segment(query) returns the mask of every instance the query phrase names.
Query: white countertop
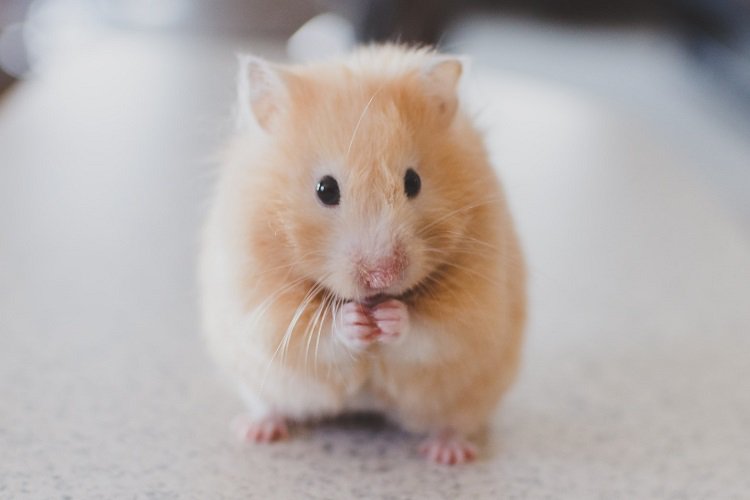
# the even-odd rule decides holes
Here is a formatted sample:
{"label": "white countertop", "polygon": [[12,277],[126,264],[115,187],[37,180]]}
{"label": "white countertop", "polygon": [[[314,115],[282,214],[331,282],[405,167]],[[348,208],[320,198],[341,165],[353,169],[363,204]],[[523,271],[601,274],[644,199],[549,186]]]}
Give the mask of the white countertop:
{"label": "white countertop", "polygon": [[425,463],[414,450],[417,439],[376,421],[350,420],[300,430],[291,441],[268,447],[242,447],[232,442],[226,425],[241,405],[220,383],[201,346],[195,305],[194,264],[198,229],[212,175],[212,156],[228,128],[235,46],[225,43],[138,37],[105,41],[74,63],[54,68],[0,100],[0,498],[609,498],[749,498],[750,486],[750,240],[718,198],[691,176],[690,160],[647,124],[589,98],[538,81],[477,69],[468,90],[488,104],[480,117],[515,210],[531,266],[531,316],[522,375],[490,429],[480,462],[447,469]]}

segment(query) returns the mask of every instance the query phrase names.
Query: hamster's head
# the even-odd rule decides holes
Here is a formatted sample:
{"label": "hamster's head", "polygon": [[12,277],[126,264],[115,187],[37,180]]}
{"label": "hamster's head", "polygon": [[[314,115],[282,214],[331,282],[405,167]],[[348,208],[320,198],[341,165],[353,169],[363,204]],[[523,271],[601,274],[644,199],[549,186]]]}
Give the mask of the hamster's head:
{"label": "hamster's head", "polygon": [[252,162],[259,163],[247,182],[259,186],[251,192],[265,208],[258,228],[272,240],[266,249],[299,277],[309,279],[343,300],[368,301],[377,296],[400,296],[430,282],[442,266],[450,265],[454,250],[464,241],[467,224],[487,182],[494,182],[476,133],[465,124],[458,124],[456,87],[462,70],[461,61],[424,50],[406,50],[395,47],[366,48],[348,61],[301,67],[274,66],[253,56],[243,60],[239,93],[261,139],[252,142],[258,146]]}

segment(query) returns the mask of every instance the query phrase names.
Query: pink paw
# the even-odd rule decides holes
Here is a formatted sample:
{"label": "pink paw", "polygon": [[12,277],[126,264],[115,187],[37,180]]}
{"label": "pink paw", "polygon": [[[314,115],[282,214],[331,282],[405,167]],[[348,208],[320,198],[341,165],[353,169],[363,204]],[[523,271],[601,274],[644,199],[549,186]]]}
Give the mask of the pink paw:
{"label": "pink paw", "polygon": [[477,455],[477,449],[475,445],[464,438],[453,433],[441,433],[425,440],[419,447],[419,452],[429,460],[440,465],[452,465],[466,463],[474,460]]}
{"label": "pink paw", "polygon": [[374,305],[371,310],[371,316],[380,331],[380,335],[379,340],[386,342],[394,342],[401,338],[408,332],[410,323],[408,310],[406,305],[400,301],[395,299],[391,299],[384,302]]}
{"label": "pink paw", "polygon": [[231,424],[232,430],[241,442],[260,443],[270,443],[282,440],[288,438],[288,429],[285,421],[282,417],[274,416],[268,416],[258,419],[253,419],[246,415],[240,415],[233,420]]}
{"label": "pink paw", "polygon": [[369,315],[369,309],[360,303],[350,302],[343,305],[340,311],[336,329],[336,333],[339,340],[352,350],[361,351],[365,349],[378,338],[380,332],[372,319]]}

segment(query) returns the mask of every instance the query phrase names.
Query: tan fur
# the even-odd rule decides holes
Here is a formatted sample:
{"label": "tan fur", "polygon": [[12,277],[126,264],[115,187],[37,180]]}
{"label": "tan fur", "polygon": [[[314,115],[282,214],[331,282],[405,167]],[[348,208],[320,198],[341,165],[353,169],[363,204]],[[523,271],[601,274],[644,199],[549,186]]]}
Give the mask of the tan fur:
{"label": "tan fur", "polygon": [[[274,103],[240,103],[263,110],[263,128],[249,128],[238,135],[227,153],[204,234],[201,276],[206,334],[211,351],[226,374],[239,385],[252,412],[272,412],[297,419],[334,414],[348,408],[352,399],[366,389],[374,396],[376,405],[409,430],[423,432],[450,428],[469,435],[483,426],[517,371],[525,313],[524,264],[499,181],[489,163],[480,136],[458,105],[454,84],[461,66],[430,51],[384,46],[364,48],[347,59],[305,66],[276,68],[285,88]],[[412,327],[405,340],[393,345],[376,345],[359,355],[352,354],[331,335],[334,312],[343,301],[364,299],[351,278],[350,252],[383,253],[396,238],[404,242],[410,263],[403,281],[388,291],[408,305]],[[325,208],[315,197],[315,184],[322,175],[334,175],[341,186],[341,206]],[[411,165],[422,177],[421,193],[411,201],[403,194],[403,172]],[[294,328],[288,327],[300,311]]]}

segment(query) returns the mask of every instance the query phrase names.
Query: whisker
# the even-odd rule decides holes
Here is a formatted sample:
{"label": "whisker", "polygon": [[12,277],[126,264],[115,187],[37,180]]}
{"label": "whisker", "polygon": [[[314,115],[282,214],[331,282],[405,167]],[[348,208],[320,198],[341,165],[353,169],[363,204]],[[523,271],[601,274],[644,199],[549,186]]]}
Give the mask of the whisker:
{"label": "whisker", "polygon": [[[305,355],[305,373],[307,369],[309,357],[309,350],[312,338],[315,333],[316,326],[319,332],[322,328],[325,317],[325,311],[331,298],[331,294],[321,286],[320,288],[323,294],[323,298],[317,308],[314,316],[311,321],[308,321],[308,326],[305,331],[306,342]],[[317,354],[314,362],[315,364],[314,368],[317,377]]]}
{"label": "whisker", "polygon": [[256,277],[261,277],[266,275],[274,271],[277,271],[282,269],[291,268],[299,264],[304,258],[315,255],[325,255],[324,253],[316,251],[312,251],[299,256],[297,261],[287,264],[277,266],[265,269],[261,272],[252,274]]}
{"label": "whisker", "polygon": [[[296,286],[305,280],[305,278],[300,278],[293,281],[271,296],[263,303],[266,303],[265,307],[255,311],[259,311],[256,318],[256,323],[265,313],[270,307],[283,293]],[[269,359],[264,370],[262,379],[261,380],[261,391],[263,390],[267,376],[272,365],[281,348],[284,339],[282,338]]]}
{"label": "whisker", "polygon": [[299,320],[321,287],[320,283],[317,283],[310,288],[296,310],[286,330],[283,338],[284,340],[284,346],[282,350],[282,367],[286,362],[290,341],[297,324]]}
{"label": "whisker", "polygon": [[466,205],[454,210],[450,211],[450,212],[420,228],[419,235],[423,234],[427,230],[444,221],[451,217],[455,216],[466,211],[470,210],[502,200],[502,198],[493,198]]}
{"label": "whisker", "polygon": [[320,341],[321,334],[324,322],[329,310],[329,309],[334,302],[334,298],[332,295],[328,295],[327,298],[326,306],[324,310],[323,316],[319,325],[316,337],[314,356],[314,364],[316,371],[316,375],[317,377],[318,356]]}
{"label": "whisker", "polygon": [[318,322],[320,318],[321,313],[324,307],[326,297],[324,297],[324,300],[322,300],[316,309],[314,314],[307,324],[304,335],[306,339],[305,356],[304,354],[305,366],[305,373],[307,373],[308,367],[309,353],[312,337]]}

